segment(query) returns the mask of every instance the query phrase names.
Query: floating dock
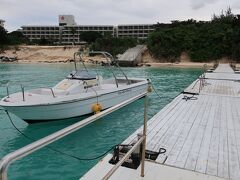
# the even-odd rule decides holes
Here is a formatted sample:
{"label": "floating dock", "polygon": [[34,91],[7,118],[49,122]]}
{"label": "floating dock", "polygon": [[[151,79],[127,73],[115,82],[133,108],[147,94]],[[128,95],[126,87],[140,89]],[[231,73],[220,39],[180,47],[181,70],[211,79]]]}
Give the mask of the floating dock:
{"label": "floating dock", "polygon": [[[159,155],[155,161],[149,160],[145,160],[145,173],[144,177],[140,177],[141,165],[135,170],[120,166],[109,179],[152,179],[182,179],[186,180],[199,179],[227,179],[240,180],[240,84],[240,74],[235,73],[228,64],[221,64],[212,72],[206,73],[199,79],[194,82],[179,95],[170,103],[148,121],[147,126],[146,149],[159,152],[159,148],[166,148],[166,153]],[[114,165],[108,163],[112,156],[109,154],[87,173],[81,179],[102,179]],[[137,133],[142,133],[143,127],[142,126],[122,143],[129,144],[137,140]]]}

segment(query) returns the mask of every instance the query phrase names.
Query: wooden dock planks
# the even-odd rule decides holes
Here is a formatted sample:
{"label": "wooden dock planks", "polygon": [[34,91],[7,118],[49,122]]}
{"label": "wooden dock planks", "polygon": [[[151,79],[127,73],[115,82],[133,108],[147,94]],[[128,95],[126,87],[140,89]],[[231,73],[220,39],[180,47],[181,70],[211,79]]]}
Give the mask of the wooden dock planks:
{"label": "wooden dock planks", "polygon": [[[167,152],[163,155],[159,156],[156,162],[163,163],[165,159],[165,164],[176,167],[224,178],[236,179],[240,179],[240,95],[240,75],[233,72],[229,65],[223,64],[218,67],[214,73],[207,73],[206,76],[210,79],[206,79],[205,85],[199,95],[196,94],[197,100],[190,100],[186,101],[182,99],[184,95],[182,93],[152,118],[148,121],[147,138],[147,150],[158,151],[160,147],[166,148]],[[136,136],[136,134],[142,132],[142,126],[127,139],[123,142],[130,143]],[[193,88],[194,82],[184,91],[191,92],[196,92],[198,89],[198,84]]]}

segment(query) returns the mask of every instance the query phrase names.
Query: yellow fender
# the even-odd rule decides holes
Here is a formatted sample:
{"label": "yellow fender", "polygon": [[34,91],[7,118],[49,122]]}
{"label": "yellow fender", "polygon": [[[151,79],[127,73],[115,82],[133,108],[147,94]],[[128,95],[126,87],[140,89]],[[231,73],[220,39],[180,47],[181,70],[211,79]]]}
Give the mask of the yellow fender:
{"label": "yellow fender", "polygon": [[152,86],[150,84],[147,89],[147,92],[151,93],[152,91]]}
{"label": "yellow fender", "polygon": [[102,107],[100,103],[97,103],[92,105],[92,110],[94,113],[95,114],[99,113],[100,111],[101,113]]}

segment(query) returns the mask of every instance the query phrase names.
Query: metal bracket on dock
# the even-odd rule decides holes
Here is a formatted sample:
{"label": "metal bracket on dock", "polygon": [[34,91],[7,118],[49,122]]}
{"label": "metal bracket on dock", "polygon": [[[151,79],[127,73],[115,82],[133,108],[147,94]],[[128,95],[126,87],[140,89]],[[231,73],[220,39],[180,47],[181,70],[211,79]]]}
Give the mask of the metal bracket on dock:
{"label": "metal bracket on dock", "polygon": [[138,140],[134,145],[125,155],[115,166],[111,169],[110,170],[102,179],[103,180],[108,180],[119,167],[125,162],[136,149],[138,147],[142,144],[141,151],[142,151],[141,156],[141,177],[144,177],[145,161],[146,142],[146,138],[147,124],[147,119],[148,101],[148,96],[145,97],[144,114],[144,119],[143,130],[143,134],[142,134],[140,139],[138,139]]}

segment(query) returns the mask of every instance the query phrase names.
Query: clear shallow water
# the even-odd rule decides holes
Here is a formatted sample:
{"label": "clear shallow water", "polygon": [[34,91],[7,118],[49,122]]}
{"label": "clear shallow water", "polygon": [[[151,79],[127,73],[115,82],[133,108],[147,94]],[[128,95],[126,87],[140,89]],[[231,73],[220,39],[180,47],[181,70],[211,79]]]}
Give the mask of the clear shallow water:
{"label": "clear shallow water", "polygon": [[[81,158],[88,158],[95,157],[103,153],[116,144],[120,143],[136,130],[143,123],[143,116],[144,98],[137,101],[109,115],[50,145],[50,147]],[[40,150],[12,164],[9,168],[9,179],[78,179],[92,167],[96,164],[98,160],[88,161],[80,161],[45,148]],[[129,77],[145,77],[150,78],[159,94],[161,95],[161,100],[154,92],[149,95],[149,119],[167,104],[178,94],[202,73],[201,69],[167,68],[154,68],[148,67],[146,68],[123,68]],[[55,65],[51,64],[47,65],[9,64],[0,64],[0,86],[10,83],[14,86],[10,88],[11,92],[21,91],[18,84],[22,83],[28,89],[43,87],[51,87],[61,80],[72,70],[73,66],[68,64],[63,64]],[[17,132],[11,124],[4,111],[0,111],[0,158],[9,153],[21,147],[32,142]],[[70,125],[84,118],[84,117],[58,121],[29,125],[21,120],[17,117],[11,114],[12,119],[18,128],[27,135],[35,139],[41,138],[47,135]],[[106,78],[111,76],[110,72],[105,68],[92,66],[96,70]],[[0,87],[0,98],[6,96],[6,88]]]}

